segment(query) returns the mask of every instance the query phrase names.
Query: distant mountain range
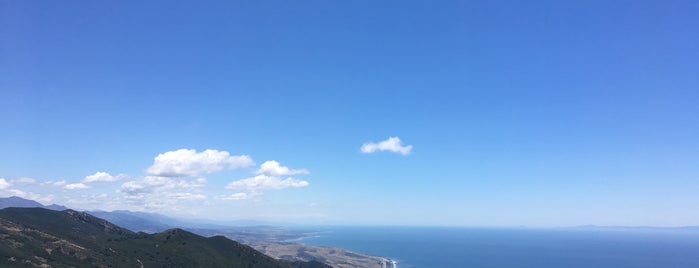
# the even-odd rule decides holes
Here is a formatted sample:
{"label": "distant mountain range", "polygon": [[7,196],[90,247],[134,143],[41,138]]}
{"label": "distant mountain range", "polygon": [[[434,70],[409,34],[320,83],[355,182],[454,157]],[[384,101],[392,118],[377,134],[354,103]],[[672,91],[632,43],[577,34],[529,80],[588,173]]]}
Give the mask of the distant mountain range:
{"label": "distant mountain range", "polygon": [[[150,264],[143,267],[175,267],[246,267],[249,266],[231,266],[216,259],[221,257],[230,258],[229,253],[241,257],[229,248],[226,254],[220,255],[213,245],[228,245],[233,248],[245,245],[244,252],[262,252],[285,267],[314,268],[351,267],[379,268],[393,267],[391,260],[332,247],[319,247],[285,242],[308,236],[308,232],[300,229],[290,230],[255,221],[216,222],[197,220],[183,220],[153,213],[119,210],[110,212],[100,211],[77,212],[58,205],[45,206],[37,202],[17,197],[0,198],[0,215],[0,267],[30,266],[73,267],[141,267],[139,263]],[[183,240],[181,246],[173,248],[163,247],[163,242],[172,241],[173,236]],[[42,210],[19,210],[15,207],[25,207],[45,208]],[[201,248],[203,254],[215,254],[204,259],[197,252]],[[59,212],[46,211],[45,209],[63,210]],[[253,263],[268,263],[267,259]],[[248,267],[275,267],[254,265]],[[138,265],[132,266],[135,257]],[[82,225],[90,222],[93,227]],[[184,244],[197,246],[187,248]],[[175,251],[181,255],[171,256]],[[216,263],[203,262],[210,260]]]}
{"label": "distant mountain range", "polygon": [[41,208],[21,208],[11,207],[0,210],[0,267],[32,266],[37,267],[213,267],[288,268],[297,267],[302,268],[331,267],[318,262],[286,262],[269,257],[250,247],[220,236],[206,238],[181,229],[170,229],[156,234],[136,233],[84,212],[70,210],[58,211]]}
{"label": "distant mountain range", "polygon": [[[101,218],[134,232],[141,232],[154,233],[159,232],[176,227],[185,227],[192,224],[155,213],[135,212],[124,210],[117,210],[112,212],[100,211],[86,211],[92,215]],[[67,207],[54,204],[47,206],[32,200],[25,199],[17,196],[0,198],[0,209],[11,207],[34,208],[43,208],[52,210],[61,211],[68,209]]]}
{"label": "distant mountain range", "polygon": [[68,209],[66,207],[59,205],[54,204],[46,206],[42,204],[35,201],[22,198],[15,196],[11,196],[13,197],[0,198],[0,209],[11,207],[37,207],[60,211]]}
{"label": "distant mountain range", "polygon": [[102,218],[115,224],[135,232],[139,232],[154,233],[159,232],[176,227],[184,227],[181,225],[175,224],[179,221],[159,214],[139,212],[135,212],[123,210],[118,210],[110,212],[100,211],[89,211],[89,213],[97,217]]}
{"label": "distant mountain range", "polygon": [[[173,228],[181,228],[191,230],[213,230],[228,229],[235,226],[263,226],[266,222],[247,220],[232,221],[219,223],[209,221],[193,220],[183,220],[155,213],[129,211],[127,210],[103,211],[98,210],[94,211],[85,211],[96,217],[102,218],[119,226],[130,230],[136,232],[154,233]],[[33,200],[30,200],[15,196],[0,199],[0,209],[11,207],[38,207],[52,210],[61,211],[68,209],[67,207],[60,205],[53,204],[47,206]]]}

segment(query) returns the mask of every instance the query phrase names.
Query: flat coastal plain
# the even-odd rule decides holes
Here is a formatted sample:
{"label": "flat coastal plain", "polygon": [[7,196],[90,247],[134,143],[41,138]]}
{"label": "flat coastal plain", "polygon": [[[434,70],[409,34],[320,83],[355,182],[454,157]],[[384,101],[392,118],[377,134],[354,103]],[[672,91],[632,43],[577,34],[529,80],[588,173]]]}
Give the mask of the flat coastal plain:
{"label": "flat coastal plain", "polygon": [[302,244],[292,243],[276,243],[270,242],[257,241],[246,243],[250,246],[267,255],[278,259],[289,260],[296,260],[307,261],[314,260],[322,262],[337,268],[354,268],[358,267],[369,268],[396,268],[395,264],[392,260],[382,257],[372,256],[354,252],[339,248],[332,247],[310,246]]}

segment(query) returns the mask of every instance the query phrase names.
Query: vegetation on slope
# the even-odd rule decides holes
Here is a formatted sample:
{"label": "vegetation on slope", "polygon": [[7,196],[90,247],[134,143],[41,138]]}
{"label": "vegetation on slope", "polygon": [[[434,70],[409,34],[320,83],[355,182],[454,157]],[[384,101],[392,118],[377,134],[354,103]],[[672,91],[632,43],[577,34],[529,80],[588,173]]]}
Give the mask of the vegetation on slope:
{"label": "vegetation on slope", "polygon": [[112,224],[105,220],[84,213],[71,210],[55,211],[39,208],[8,208],[0,210],[0,266],[34,266],[51,265],[51,267],[234,267],[266,268],[299,266],[276,260],[246,246],[220,236],[207,238],[179,229],[173,229],[155,234],[135,233]]}

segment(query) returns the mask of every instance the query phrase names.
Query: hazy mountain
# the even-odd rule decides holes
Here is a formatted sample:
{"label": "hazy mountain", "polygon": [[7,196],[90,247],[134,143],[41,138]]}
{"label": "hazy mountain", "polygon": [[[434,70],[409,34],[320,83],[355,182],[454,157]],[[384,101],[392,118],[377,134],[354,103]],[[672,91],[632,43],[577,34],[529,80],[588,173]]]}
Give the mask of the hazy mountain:
{"label": "hazy mountain", "polygon": [[162,231],[173,228],[181,228],[197,234],[205,236],[216,235],[224,235],[235,240],[242,239],[241,234],[243,234],[247,237],[252,236],[257,239],[272,240],[287,240],[300,238],[299,234],[281,230],[278,226],[266,225],[268,222],[249,220],[227,221],[210,221],[198,219],[187,219],[175,218],[155,213],[141,212],[137,212],[125,210],[110,211],[112,212],[100,211],[87,211],[93,215],[105,219],[117,225],[128,229],[135,232],[142,232],[153,233]]}
{"label": "hazy mountain", "polygon": [[15,196],[4,198],[0,198],[0,209],[11,207],[37,207],[60,211],[68,209],[63,206],[54,204],[46,206],[42,204],[32,200],[30,200]]}
{"label": "hazy mountain", "polygon": [[115,224],[135,232],[139,232],[154,233],[177,227],[181,228],[184,226],[177,225],[177,220],[158,214],[153,213],[135,212],[123,210],[119,210],[110,212],[100,211],[89,211],[89,213],[97,217],[102,218]]}
{"label": "hazy mountain", "polygon": [[278,267],[329,267],[319,263],[289,263],[273,259],[249,247],[221,236],[207,238],[179,229],[172,229],[155,234],[135,233],[84,212],[70,210],[56,211],[40,208],[13,208],[0,209],[0,234],[3,238],[0,243],[0,266],[4,267],[21,265],[30,266],[73,267],[250,267],[255,268]]}
{"label": "hazy mountain", "polygon": [[184,219],[171,217],[155,213],[141,212],[137,212],[125,210],[116,210],[111,212],[101,211],[87,211],[93,215],[105,219],[115,224],[136,232],[146,232],[151,233],[173,228],[179,228],[192,230],[196,229],[219,230],[240,227],[261,226],[267,222],[248,220],[219,222],[215,221],[210,221],[199,219]]}

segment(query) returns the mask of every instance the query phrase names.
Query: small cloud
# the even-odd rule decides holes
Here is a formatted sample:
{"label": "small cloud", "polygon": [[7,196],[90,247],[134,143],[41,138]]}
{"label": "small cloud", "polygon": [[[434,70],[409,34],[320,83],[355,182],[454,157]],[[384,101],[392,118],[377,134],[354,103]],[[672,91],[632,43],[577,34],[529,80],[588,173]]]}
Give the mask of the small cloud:
{"label": "small cloud", "polygon": [[85,177],[85,178],[81,181],[85,183],[98,182],[113,182],[128,177],[128,175],[122,174],[116,175],[118,176],[113,176],[108,173],[104,172],[96,172],[96,173]]}
{"label": "small cloud", "polygon": [[373,153],[379,151],[387,151],[397,153],[404,155],[409,155],[413,147],[412,145],[403,145],[399,137],[389,137],[388,139],[377,143],[369,142],[362,145],[360,149],[362,153]]}
{"label": "small cloud", "polygon": [[310,184],[306,181],[300,180],[293,178],[280,179],[279,177],[264,175],[257,175],[257,176],[245,179],[234,181],[230,183],[225,187],[228,189],[245,189],[251,192],[256,193],[265,190],[273,189],[277,190],[279,189],[290,188],[305,187]]}
{"label": "small cloud", "polygon": [[4,178],[0,178],[0,190],[2,190],[9,189],[11,186],[11,184]]}
{"label": "small cloud", "polygon": [[252,195],[250,195],[244,192],[240,192],[236,193],[228,195],[222,195],[217,197],[217,198],[225,200],[243,200],[248,198]]}
{"label": "small cloud", "polygon": [[281,166],[279,162],[273,160],[264,162],[256,172],[256,174],[262,174],[276,176],[292,175],[299,174],[309,174],[309,171],[306,169],[291,169],[285,166]]}
{"label": "small cloud", "polygon": [[180,149],[163,153],[155,157],[153,165],[148,168],[146,172],[151,175],[166,177],[180,177],[195,176],[201,174],[206,174],[220,171],[226,169],[232,169],[246,167],[250,166],[254,164],[253,160],[247,155],[237,155],[231,156],[228,152],[209,149],[199,153],[192,149]]}
{"label": "small cloud", "polygon": [[73,183],[71,184],[66,184],[63,188],[67,190],[70,190],[85,189],[90,187],[83,183]]}

